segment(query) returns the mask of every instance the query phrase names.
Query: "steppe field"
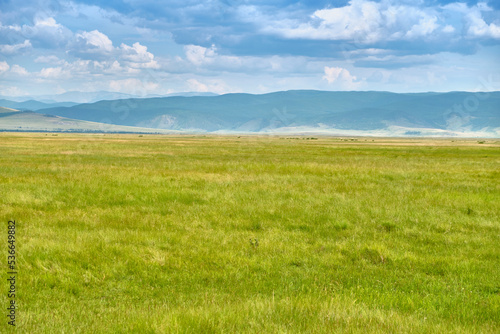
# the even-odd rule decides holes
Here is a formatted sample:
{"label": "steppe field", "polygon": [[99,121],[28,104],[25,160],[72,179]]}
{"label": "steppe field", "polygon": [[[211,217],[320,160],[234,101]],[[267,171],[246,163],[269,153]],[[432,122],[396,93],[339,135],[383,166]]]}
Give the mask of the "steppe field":
{"label": "steppe field", "polygon": [[13,331],[7,323],[8,289],[8,220],[16,220],[16,333],[500,333],[500,139],[419,139],[234,136],[181,136],[24,133],[1,133],[0,138],[0,199],[2,271],[0,333]]}

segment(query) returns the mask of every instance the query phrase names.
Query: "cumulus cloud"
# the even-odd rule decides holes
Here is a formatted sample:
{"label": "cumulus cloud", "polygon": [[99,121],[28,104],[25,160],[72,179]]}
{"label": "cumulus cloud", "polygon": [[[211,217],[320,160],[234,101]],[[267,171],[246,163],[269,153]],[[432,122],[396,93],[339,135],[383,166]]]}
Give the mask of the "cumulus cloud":
{"label": "cumulus cloud", "polygon": [[193,79],[187,79],[187,83],[190,91],[197,92],[211,92],[219,94],[223,94],[228,93],[232,91],[223,80],[217,79],[208,80],[208,82],[200,82],[199,80],[191,78]]}
{"label": "cumulus cloud", "polygon": [[84,78],[89,79],[89,74],[101,74],[93,65],[90,60],[83,60],[79,59],[72,62],[63,61],[61,66],[51,67],[46,67],[42,68],[39,72],[35,73],[37,77],[43,81],[56,81],[62,79],[80,78]]}
{"label": "cumulus cloud", "polygon": [[0,61],[0,74],[2,74],[6,72],[10,69],[10,67],[7,62],[3,61]]}
{"label": "cumulus cloud", "polygon": [[34,18],[32,23],[4,25],[0,21],[0,44],[5,44],[3,48],[3,53],[13,54],[21,50],[41,48],[43,49],[52,48],[64,48],[73,36],[73,33],[67,28],[56,22],[53,17],[44,17],[38,16]]}
{"label": "cumulus cloud", "polygon": [[0,53],[5,55],[9,55],[17,53],[20,50],[25,48],[29,48],[32,46],[30,41],[28,40],[26,40],[22,43],[11,45],[0,45]]}
{"label": "cumulus cloud", "polygon": [[73,33],[67,28],[56,22],[54,18],[50,17],[44,18],[35,18],[33,26],[25,25],[21,26],[19,31],[22,36],[28,37],[34,46],[44,48],[64,47],[72,37]]}
{"label": "cumulus cloud", "polygon": [[186,57],[189,61],[195,65],[200,65],[213,62],[213,60],[216,55],[216,49],[214,45],[211,46],[211,48],[206,48],[201,46],[195,45],[188,45],[184,47]]}
{"label": "cumulus cloud", "polygon": [[[196,45],[186,45],[184,48],[186,58],[190,64],[208,69],[230,71],[236,70],[243,71],[249,68],[254,68],[257,66],[258,62],[254,57],[241,57],[226,55],[222,55],[217,52],[217,48],[213,45],[209,48]],[[262,66],[267,61],[260,59]]]}
{"label": "cumulus cloud", "polygon": [[405,37],[408,37],[410,39],[427,36],[433,33],[439,26],[436,22],[437,22],[437,17],[433,16],[425,16],[427,17],[422,17],[417,24],[413,25],[410,30],[406,32]]}
{"label": "cumulus cloud", "polygon": [[467,14],[466,18],[468,22],[468,37],[484,37],[489,38],[500,39],[500,24],[491,23],[487,24],[483,18],[481,12],[478,10],[474,10]]}
{"label": "cumulus cloud", "polygon": [[360,0],[351,0],[346,6],[335,8],[328,8],[315,11],[307,22],[287,19],[276,22],[261,28],[262,32],[277,34],[285,38],[294,39],[339,40],[353,40],[357,42],[367,44],[390,40],[413,39],[428,36],[439,27],[437,13],[433,8],[422,9],[416,6],[402,5],[394,5],[387,1],[379,2]]}
{"label": "cumulus cloud", "polygon": [[123,73],[125,70],[118,61],[114,60],[110,65],[106,66],[106,64],[101,62],[94,62],[94,66],[98,67],[101,70],[105,73],[112,74],[114,74]]}
{"label": "cumulus cloud", "polygon": [[207,85],[202,83],[196,79],[188,79],[187,82],[189,86],[190,91],[199,92],[208,92],[210,91]]}
{"label": "cumulus cloud", "polygon": [[109,37],[102,33],[97,30],[94,30],[90,32],[85,31],[82,33],[76,35],[77,39],[82,39],[85,43],[90,49],[94,49],[99,52],[109,53],[114,50],[112,42]]}
{"label": "cumulus cloud", "polygon": [[111,61],[106,60],[101,61],[78,59],[72,62],[62,61],[56,62],[61,66],[44,68],[37,73],[37,77],[45,79],[56,79],[64,77],[69,78],[83,78],[88,79],[92,76],[97,77],[102,77],[103,73],[105,75],[120,76],[137,75],[141,73],[139,69],[123,66],[117,60]]}
{"label": "cumulus cloud", "polygon": [[332,85],[338,89],[344,89],[351,90],[358,89],[364,84],[364,80],[360,80],[355,76],[350,73],[347,69],[340,67],[332,67],[324,66],[324,74],[323,79],[327,81],[329,85]]}
{"label": "cumulus cloud", "polygon": [[[101,62],[105,61],[112,62],[117,59],[126,66],[135,69],[157,69],[159,66],[153,54],[147,50],[147,47],[137,42],[130,46],[123,43],[118,47],[114,47],[113,43],[109,37],[98,30],[94,30],[89,32],[85,31],[76,35],[76,41],[71,47],[69,53],[76,57],[87,60],[91,60]],[[119,68],[115,63],[115,69]]]}
{"label": "cumulus cloud", "polygon": [[51,67],[49,68],[44,68],[40,71],[39,76],[40,77],[46,79],[58,79],[64,77],[68,77],[69,73],[65,71],[63,71],[62,67]]}
{"label": "cumulus cloud", "polygon": [[104,59],[110,57],[115,49],[109,37],[102,33],[97,30],[94,30],[89,32],[85,31],[76,35],[75,38],[76,39],[69,52],[78,57],[86,59]]}
{"label": "cumulus cloud", "polygon": [[326,81],[330,84],[337,82],[339,82],[342,84],[346,84],[351,85],[357,80],[356,76],[351,75],[351,73],[346,69],[339,67],[329,67],[325,66],[324,69],[325,76],[324,74],[323,79],[328,80]]}
{"label": "cumulus cloud", "polygon": [[79,59],[71,63],[65,62],[63,67],[65,71],[71,73],[72,76],[85,76],[94,72],[95,74],[99,73],[99,71],[90,60],[85,60]]}
{"label": "cumulus cloud", "polygon": [[44,18],[35,18],[35,26],[37,27],[41,27],[58,28],[56,29],[62,28],[62,25],[56,22],[54,18],[52,17],[48,17]]}
{"label": "cumulus cloud", "polygon": [[10,72],[19,76],[25,76],[29,75],[28,71],[23,67],[16,64],[17,65],[13,65],[10,71]]}
{"label": "cumulus cloud", "polygon": [[487,23],[483,15],[486,12],[493,12],[493,9],[484,2],[480,2],[473,6],[467,6],[467,4],[460,2],[455,2],[442,7],[451,13],[454,12],[459,13],[462,15],[465,22],[466,37],[471,38],[483,38],[500,39],[500,19],[498,15],[492,15],[496,18],[496,22],[493,22]]}
{"label": "cumulus cloud", "polygon": [[154,55],[147,51],[147,47],[137,42],[130,46],[122,43],[118,51],[120,54],[121,58],[129,63],[131,67],[136,68],[150,68],[155,69],[160,67],[155,59],[154,61]]}

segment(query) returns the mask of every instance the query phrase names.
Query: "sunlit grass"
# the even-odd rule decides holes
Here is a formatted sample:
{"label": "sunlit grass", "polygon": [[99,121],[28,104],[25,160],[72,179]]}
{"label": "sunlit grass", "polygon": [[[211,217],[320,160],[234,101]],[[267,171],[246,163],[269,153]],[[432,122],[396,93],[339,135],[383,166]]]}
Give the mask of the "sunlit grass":
{"label": "sunlit grass", "polygon": [[[82,332],[123,333],[272,332],[309,333],[354,332],[411,332],[432,333],[455,332],[498,332],[500,328],[500,143],[494,140],[478,141],[360,139],[295,139],[256,137],[191,137],[183,136],[0,134],[0,216],[6,224],[9,219],[18,220],[18,331],[29,333]],[[6,293],[1,296],[2,305],[7,305]]]}

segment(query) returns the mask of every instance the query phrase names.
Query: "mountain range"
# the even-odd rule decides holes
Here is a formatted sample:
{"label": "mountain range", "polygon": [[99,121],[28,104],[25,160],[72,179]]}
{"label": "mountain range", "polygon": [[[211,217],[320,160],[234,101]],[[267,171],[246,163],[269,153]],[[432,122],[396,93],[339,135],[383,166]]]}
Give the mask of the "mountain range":
{"label": "mountain range", "polygon": [[8,100],[12,103],[20,102],[33,101],[41,102],[46,104],[69,103],[73,104],[86,103],[91,103],[103,100],[112,100],[134,98],[167,97],[165,96],[214,96],[218,94],[207,92],[182,92],[163,95],[136,95],[117,92],[102,91],[90,92],[69,91],[64,93],[58,94],[13,97],[0,95],[0,100]]}
{"label": "mountain range", "polygon": [[476,93],[462,92],[432,93],[346,92],[312,91],[287,91],[259,95],[245,94],[229,94],[217,96],[182,96],[155,98],[103,101],[66,107],[43,109],[43,113],[90,121],[130,126],[197,132],[236,133],[301,133],[308,132],[332,134],[348,133],[391,135],[429,135],[498,136],[500,132],[500,92]]}
{"label": "mountain range", "polygon": [[500,137],[500,92],[475,93],[465,92],[431,93],[398,93],[367,91],[361,92],[301,91],[278,92],[258,95],[248,94],[229,94],[213,96],[177,96],[107,100],[90,103],[63,106],[59,105],[36,110],[40,113],[80,120],[123,126],[202,133],[235,133],[302,134],[402,136],[451,136],[474,137]]}
{"label": "mountain range", "polygon": [[4,99],[0,99],[0,106],[7,108],[10,108],[22,111],[35,111],[37,110],[58,107],[67,107],[76,105],[79,103],[71,102],[48,102],[50,103],[33,100],[21,101],[21,102]]}

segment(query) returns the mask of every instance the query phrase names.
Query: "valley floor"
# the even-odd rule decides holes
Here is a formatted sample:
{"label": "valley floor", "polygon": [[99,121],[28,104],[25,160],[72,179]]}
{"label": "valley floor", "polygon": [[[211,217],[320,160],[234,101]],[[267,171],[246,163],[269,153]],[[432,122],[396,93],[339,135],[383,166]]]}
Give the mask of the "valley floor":
{"label": "valley floor", "polygon": [[[8,220],[16,220],[17,332],[27,333],[421,333],[499,333],[500,322],[500,140],[228,136],[186,136],[0,133],[0,219],[3,223],[3,277],[7,277]],[[8,281],[3,280],[0,304],[4,313],[0,332],[7,332]]]}

